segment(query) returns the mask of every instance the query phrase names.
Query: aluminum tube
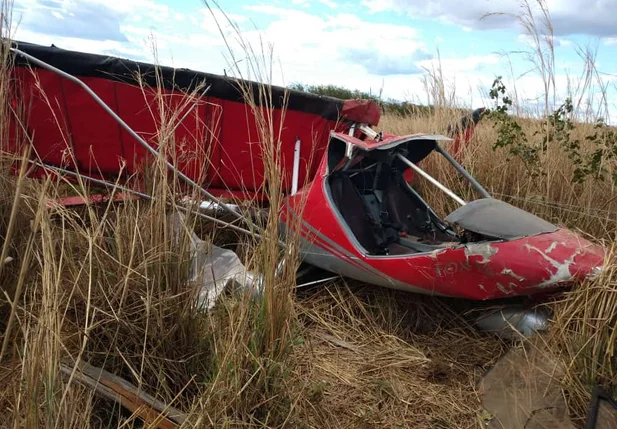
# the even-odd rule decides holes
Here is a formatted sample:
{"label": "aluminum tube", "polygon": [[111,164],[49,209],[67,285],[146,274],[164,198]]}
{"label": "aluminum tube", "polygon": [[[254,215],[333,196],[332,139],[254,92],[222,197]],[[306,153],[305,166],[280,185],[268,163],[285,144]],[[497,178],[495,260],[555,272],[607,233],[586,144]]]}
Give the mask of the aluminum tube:
{"label": "aluminum tube", "polygon": [[397,157],[406,164],[419,174],[421,175],[432,183],[452,198],[460,204],[465,206],[466,202],[434,178],[425,172],[412,162],[410,161],[401,154],[397,154]]}
{"label": "aluminum tube", "polygon": [[490,194],[458,163],[451,155],[437,144],[436,147],[436,151],[443,155],[455,168],[458,172],[470,182],[476,191],[477,191],[485,198],[492,198]]}

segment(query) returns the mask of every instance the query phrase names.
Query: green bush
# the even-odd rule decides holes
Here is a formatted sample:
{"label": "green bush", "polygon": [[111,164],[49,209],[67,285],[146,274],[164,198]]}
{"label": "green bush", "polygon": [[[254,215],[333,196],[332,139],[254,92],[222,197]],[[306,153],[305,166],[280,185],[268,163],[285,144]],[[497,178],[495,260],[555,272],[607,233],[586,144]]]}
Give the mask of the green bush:
{"label": "green bush", "polygon": [[529,136],[523,130],[520,124],[521,119],[508,113],[513,103],[500,76],[494,80],[490,94],[495,106],[486,111],[486,118],[493,120],[493,126],[497,132],[497,138],[492,149],[506,148],[509,154],[521,159],[531,175],[536,176],[545,174],[541,156],[546,153],[548,147],[556,145],[565,153],[572,162],[574,167],[572,179],[572,183],[582,183],[590,176],[597,180],[604,181],[609,175],[617,185],[617,172],[610,168],[617,160],[617,129],[608,126],[603,118],[598,118],[592,128],[581,128],[581,132],[573,133],[577,125],[584,125],[574,121],[575,113],[571,98],[567,98],[553,113],[539,121],[540,127]]}

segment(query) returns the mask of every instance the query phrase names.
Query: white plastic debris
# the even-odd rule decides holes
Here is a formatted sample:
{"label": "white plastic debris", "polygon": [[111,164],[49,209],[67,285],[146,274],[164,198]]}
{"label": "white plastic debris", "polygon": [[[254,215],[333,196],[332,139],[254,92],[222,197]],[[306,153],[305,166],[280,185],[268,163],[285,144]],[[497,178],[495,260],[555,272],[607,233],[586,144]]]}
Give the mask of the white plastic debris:
{"label": "white plastic debris", "polygon": [[[261,283],[259,277],[247,270],[236,253],[230,250],[213,245],[199,238],[192,230],[190,248],[191,253],[190,274],[190,282],[199,285],[198,304],[201,310],[209,311],[216,303],[220,296],[227,287],[240,288],[254,292],[259,292]],[[171,215],[173,232],[176,240],[180,237],[180,228],[186,228],[185,217],[182,213],[177,212]]]}

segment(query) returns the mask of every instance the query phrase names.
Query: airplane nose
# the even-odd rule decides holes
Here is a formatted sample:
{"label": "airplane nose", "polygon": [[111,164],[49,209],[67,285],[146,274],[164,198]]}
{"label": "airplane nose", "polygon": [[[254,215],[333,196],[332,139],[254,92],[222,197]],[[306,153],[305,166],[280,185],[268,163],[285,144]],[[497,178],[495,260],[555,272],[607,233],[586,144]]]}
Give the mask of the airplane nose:
{"label": "airplane nose", "polygon": [[[516,249],[524,249],[516,255],[508,255],[508,259],[503,261],[505,268],[525,278],[539,289],[549,289],[560,288],[567,285],[571,285],[573,281],[584,281],[601,274],[604,268],[606,255],[604,248],[583,238],[579,235],[567,229],[558,229],[557,231],[533,236],[509,242]],[[504,251],[499,253],[506,255],[504,244]]]}
{"label": "airplane nose", "polygon": [[586,245],[580,244],[580,247],[576,249],[575,255],[571,269],[574,277],[580,281],[593,280],[599,277],[603,273],[606,268],[605,261],[606,254],[602,247],[586,241]]}

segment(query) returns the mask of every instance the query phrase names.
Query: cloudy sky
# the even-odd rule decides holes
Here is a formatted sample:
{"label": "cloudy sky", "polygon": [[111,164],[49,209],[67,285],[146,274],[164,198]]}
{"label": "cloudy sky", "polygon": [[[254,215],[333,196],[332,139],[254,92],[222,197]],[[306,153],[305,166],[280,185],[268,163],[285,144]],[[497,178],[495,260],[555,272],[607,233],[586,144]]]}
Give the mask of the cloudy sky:
{"label": "cloudy sky", "polygon": [[[158,61],[163,64],[222,74],[230,69],[234,60],[246,74],[246,55],[238,46],[238,38],[226,19],[232,20],[244,40],[260,53],[260,41],[273,49],[272,82],[278,84],[301,82],[311,84],[334,84],[367,91],[382,92],[387,97],[427,103],[426,79],[439,65],[447,85],[446,90],[467,106],[475,108],[488,102],[483,98],[496,75],[515,76],[518,95],[532,106],[543,94],[543,84],[525,52],[529,50],[531,39],[514,16],[522,12],[519,0],[354,0],[218,0],[227,18],[211,3],[213,11],[208,10],[203,0],[14,0],[13,17],[16,39],[69,49],[113,55],[146,61],[153,61],[152,40],[156,41]],[[596,54],[595,63],[610,97],[611,111],[617,111],[617,0],[547,0],[555,37],[556,81],[559,97],[576,88],[586,65],[580,53],[588,49]],[[541,14],[536,14],[537,25],[543,29]],[[226,41],[235,53],[231,58]],[[593,81],[596,90],[601,83]]]}

